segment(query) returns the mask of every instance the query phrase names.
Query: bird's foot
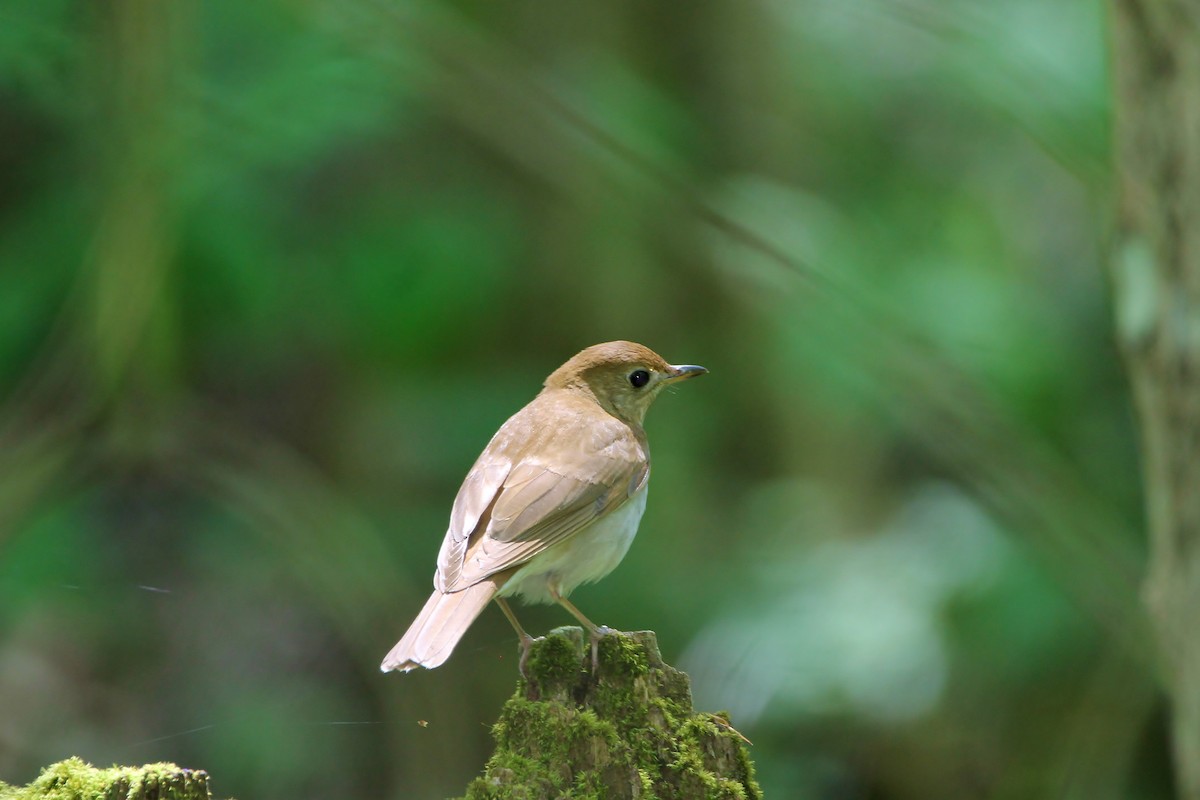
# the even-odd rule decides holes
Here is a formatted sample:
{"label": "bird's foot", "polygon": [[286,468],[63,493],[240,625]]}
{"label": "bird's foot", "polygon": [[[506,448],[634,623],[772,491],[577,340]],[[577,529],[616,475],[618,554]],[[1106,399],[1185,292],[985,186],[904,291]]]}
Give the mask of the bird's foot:
{"label": "bird's foot", "polygon": [[529,679],[526,671],[526,667],[531,648],[534,642],[544,639],[544,637],[533,637],[526,634],[520,637],[520,648],[521,652],[518,664],[520,674],[523,679]]}
{"label": "bird's foot", "polygon": [[592,675],[595,676],[598,670],[598,646],[601,639],[605,636],[612,634],[620,634],[620,631],[605,625],[601,625],[590,629],[591,656],[592,666]]}

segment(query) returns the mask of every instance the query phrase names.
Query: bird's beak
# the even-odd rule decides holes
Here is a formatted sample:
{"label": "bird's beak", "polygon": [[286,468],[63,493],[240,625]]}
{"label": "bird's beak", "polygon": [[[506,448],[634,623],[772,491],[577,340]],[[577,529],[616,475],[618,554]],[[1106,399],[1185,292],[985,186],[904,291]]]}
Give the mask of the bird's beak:
{"label": "bird's beak", "polygon": [[707,369],[701,366],[695,365],[670,365],[666,377],[662,383],[671,383],[683,380],[707,373]]}

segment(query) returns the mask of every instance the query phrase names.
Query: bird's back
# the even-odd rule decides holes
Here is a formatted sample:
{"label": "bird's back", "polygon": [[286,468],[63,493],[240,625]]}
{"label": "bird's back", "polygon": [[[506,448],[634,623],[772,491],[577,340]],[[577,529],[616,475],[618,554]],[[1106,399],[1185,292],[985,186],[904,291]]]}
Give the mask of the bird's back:
{"label": "bird's back", "polygon": [[[644,508],[644,488],[649,472],[649,453],[643,432],[605,412],[594,403],[565,391],[545,391],[503,425],[474,464],[457,496],[439,560],[436,584],[442,591],[456,591],[497,572],[516,569],[552,550],[555,555],[571,554],[570,541],[596,523],[631,504],[633,496],[641,494],[640,508]],[[601,540],[623,540],[623,547],[600,548],[606,551],[619,549],[612,566],[595,576],[600,577],[618,563],[629,543],[622,534],[608,533],[610,528],[623,530],[632,518],[631,538],[642,512],[625,513],[619,523],[601,529]]]}

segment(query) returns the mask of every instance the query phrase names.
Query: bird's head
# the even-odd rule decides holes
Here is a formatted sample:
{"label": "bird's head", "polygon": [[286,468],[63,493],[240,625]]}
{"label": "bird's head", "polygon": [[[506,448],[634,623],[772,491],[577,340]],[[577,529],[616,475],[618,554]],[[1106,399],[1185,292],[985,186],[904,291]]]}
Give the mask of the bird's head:
{"label": "bird's head", "polygon": [[641,425],[648,409],[659,392],[668,384],[706,373],[706,368],[693,365],[672,365],[647,347],[629,341],[615,341],[592,346],[580,352],[552,373],[545,381],[546,390],[569,389],[587,393],[609,413],[631,424]]}

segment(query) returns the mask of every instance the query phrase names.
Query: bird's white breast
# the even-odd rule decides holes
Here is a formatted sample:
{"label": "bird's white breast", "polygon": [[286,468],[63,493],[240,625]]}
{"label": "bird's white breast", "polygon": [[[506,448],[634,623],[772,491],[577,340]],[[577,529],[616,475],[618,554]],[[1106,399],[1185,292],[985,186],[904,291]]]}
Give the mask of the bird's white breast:
{"label": "bird's white breast", "polygon": [[635,536],[646,505],[647,489],[643,488],[616,510],[594,522],[562,542],[551,547],[534,558],[517,572],[501,592],[501,596],[520,595],[529,602],[553,603],[549,588],[552,584],[565,596],[579,585],[599,580],[616,568],[628,550]]}

